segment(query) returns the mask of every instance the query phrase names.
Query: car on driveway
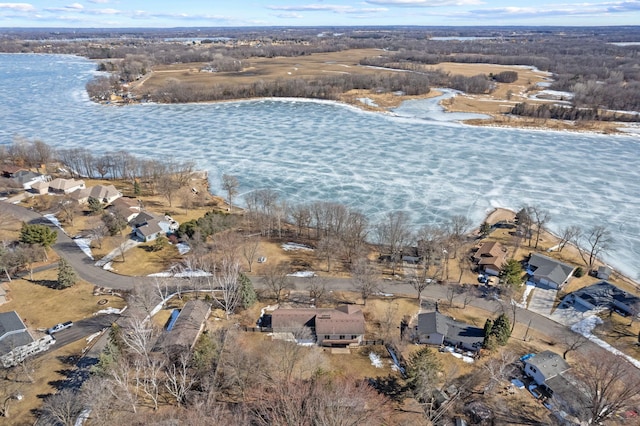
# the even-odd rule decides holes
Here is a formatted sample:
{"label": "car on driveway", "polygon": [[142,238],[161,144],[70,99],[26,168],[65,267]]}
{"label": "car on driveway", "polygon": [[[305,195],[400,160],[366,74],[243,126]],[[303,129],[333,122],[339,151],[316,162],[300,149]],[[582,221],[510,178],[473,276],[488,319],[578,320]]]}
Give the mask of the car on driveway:
{"label": "car on driveway", "polygon": [[267,258],[263,256],[262,256],[258,258],[258,263],[265,263],[267,259]]}
{"label": "car on driveway", "polygon": [[52,327],[47,330],[47,333],[51,335],[58,332],[68,328],[72,326],[74,324],[70,321],[68,321],[63,323],[59,323]]}

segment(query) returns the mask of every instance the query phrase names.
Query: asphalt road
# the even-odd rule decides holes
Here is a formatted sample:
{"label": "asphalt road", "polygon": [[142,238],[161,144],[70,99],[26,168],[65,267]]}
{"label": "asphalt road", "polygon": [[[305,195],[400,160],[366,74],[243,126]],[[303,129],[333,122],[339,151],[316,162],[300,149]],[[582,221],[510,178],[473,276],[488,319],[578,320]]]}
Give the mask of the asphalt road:
{"label": "asphalt road", "polygon": [[[14,204],[0,202],[0,212],[5,212],[23,221],[48,225],[58,233],[58,239],[52,248],[70,263],[82,279],[97,286],[112,288],[118,290],[131,290],[137,285],[152,284],[154,279],[147,277],[132,277],[119,275],[95,266],[93,261],[82,251],[72,239],[40,214],[36,212]],[[517,321],[524,324],[530,324],[530,328],[559,341],[573,333],[564,326],[539,314],[517,307],[516,315]],[[475,296],[469,305],[492,312],[511,312],[511,307],[509,303]],[[380,289],[382,293],[410,295],[418,295],[408,282],[401,281],[382,281]],[[428,287],[422,294],[424,300],[434,302],[438,300],[446,300],[447,286],[434,284]],[[342,278],[329,278],[325,280],[326,291],[353,290],[351,280]],[[301,290],[308,288],[309,279],[297,277],[293,279],[296,289]],[[252,278],[254,285],[258,290],[263,287],[259,279]],[[182,286],[184,290],[188,288],[188,283]],[[64,338],[64,334],[59,337]]]}
{"label": "asphalt road", "polygon": [[53,335],[56,341],[52,348],[53,350],[87,337],[106,328],[111,326],[119,317],[119,315],[113,314],[103,314],[81,320],[74,322],[72,326],[64,330],[58,332]]}

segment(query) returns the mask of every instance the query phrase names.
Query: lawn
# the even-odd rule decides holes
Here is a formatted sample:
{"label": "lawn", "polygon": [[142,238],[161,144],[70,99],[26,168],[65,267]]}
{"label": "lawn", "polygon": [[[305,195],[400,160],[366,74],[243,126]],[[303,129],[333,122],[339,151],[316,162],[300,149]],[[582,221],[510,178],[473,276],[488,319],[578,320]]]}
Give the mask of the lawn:
{"label": "lawn", "polygon": [[[94,286],[81,280],[73,287],[63,290],[57,290],[47,287],[57,279],[57,270],[53,269],[34,274],[34,280],[16,279],[3,285],[8,289],[7,294],[9,302],[0,306],[0,312],[17,311],[30,330],[44,329],[63,321],[74,321],[91,316],[96,312],[109,307],[122,308],[125,304],[122,298],[114,296],[93,296]],[[105,298],[108,303],[98,306],[98,301]]]}

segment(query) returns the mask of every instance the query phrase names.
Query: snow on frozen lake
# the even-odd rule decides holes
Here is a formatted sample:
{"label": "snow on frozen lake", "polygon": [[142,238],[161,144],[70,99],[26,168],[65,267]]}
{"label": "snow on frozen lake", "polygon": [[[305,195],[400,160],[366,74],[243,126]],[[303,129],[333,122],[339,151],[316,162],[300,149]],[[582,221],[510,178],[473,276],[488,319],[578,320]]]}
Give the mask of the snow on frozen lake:
{"label": "snow on frozen lake", "polygon": [[84,86],[95,73],[95,63],[76,57],[52,55],[20,55],[0,54],[0,98],[13,101],[0,103],[0,143],[9,143],[15,135],[40,139],[58,148],[86,148],[95,154],[123,149],[138,157],[195,161],[197,168],[209,171],[212,192],[222,194],[221,174],[237,175],[240,185],[237,203],[242,204],[246,194],[257,189],[273,189],[289,204],[320,200],[336,202],[362,211],[375,224],[389,211],[400,210],[407,212],[415,226],[444,223],[451,215],[464,214],[477,224],[496,206],[516,209],[525,204],[537,205],[551,212],[550,230],[557,231],[567,225],[591,226],[605,224],[616,237],[605,260],[617,270],[640,279],[640,178],[640,135],[607,135],[465,126],[454,121],[465,118],[443,112],[435,100],[406,102],[389,114],[367,112],[335,103],[269,99],[239,102],[178,105],[134,105],[115,108],[89,102]]}

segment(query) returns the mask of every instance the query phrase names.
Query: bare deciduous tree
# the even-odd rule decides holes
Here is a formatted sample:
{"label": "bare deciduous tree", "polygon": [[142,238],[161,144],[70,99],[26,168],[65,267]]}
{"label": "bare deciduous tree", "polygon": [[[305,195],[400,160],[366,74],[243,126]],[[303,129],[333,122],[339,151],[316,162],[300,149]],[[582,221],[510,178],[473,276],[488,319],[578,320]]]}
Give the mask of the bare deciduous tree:
{"label": "bare deciduous tree", "polygon": [[377,273],[375,269],[367,259],[359,259],[353,263],[351,271],[352,273],[352,284],[355,290],[358,291],[363,301],[363,304],[366,305],[367,299],[373,294],[379,291],[380,287]]}
{"label": "bare deciduous tree", "polygon": [[581,233],[580,227],[574,225],[570,225],[561,229],[560,234],[560,242],[558,245],[558,252],[562,252],[562,251],[568,243],[576,241],[579,237]]}
{"label": "bare deciduous tree", "polygon": [[611,233],[605,226],[600,225],[596,225],[583,234],[583,241],[586,245],[586,250],[581,248],[581,244],[577,244],[580,255],[585,264],[591,269],[600,255],[606,252],[609,248],[609,246],[613,240]]}
{"label": "bare deciduous tree", "polygon": [[403,248],[408,242],[411,236],[409,229],[409,217],[404,211],[395,211],[387,214],[385,218],[376,226],[376,230],[379,243],[387,250],[392,266],[392,274],[395,274],[395,270],[399,261],[401,260]]}
{"label": "bare deciduous tree", "polygon": [[242,252],[243,256],[247,262],[249,268],[249,272],[251,272],[253,263],[255,260],[255,256],[257,252],[260,243],[260,239],[256,236],[250,236],[246,236],[242,245]]}
{"label": "bare deciduous tree", "polygon": [[239,184],[238,180],[234,175],[222,174],[222,189],[227,192],[227,198],[229,205],[229,210],[233,212],[233,199],[238,192]]}
{"label": "bare deciduous tree", "polygon": [[625,359],[621,356],[603,350],[582,357],[578,362],[574,363],[573,376],[579,380],[581,387],[585,392],[584,404],[591,414],[589,424],[600,424],[625,408],[631,406],[640,394],[640,380],[638,371]]}
{"label": "bare deciduous tree", "polygon": [[285,290],[293,288],[293,284],[288,275],[289,268],[287,264],[282,263],[267,266],[261,276],[261,281],[263,283],[276,299],[276,303],[280,303],[284,295]]}
{"label": "bare deciduous tree", "polygon": [[82,401],[78,394],[71,389],[63,389],[63,390],[46,398],[42,407],[42,417],[51,424],[61,424],[65,426],[73,426],[84,407],[83,406]]}
{"label": "bare deciduous tree", "polygon": [[189,355],[185,353],[181,353],[177,362],[171,363],[165,367],[164,373],[166,379],[164,383],[165,387],[171,396],[175,399],[176,403],[180,406],[184,404],[188,392],[190,391],[196,380],[189,369]]}

